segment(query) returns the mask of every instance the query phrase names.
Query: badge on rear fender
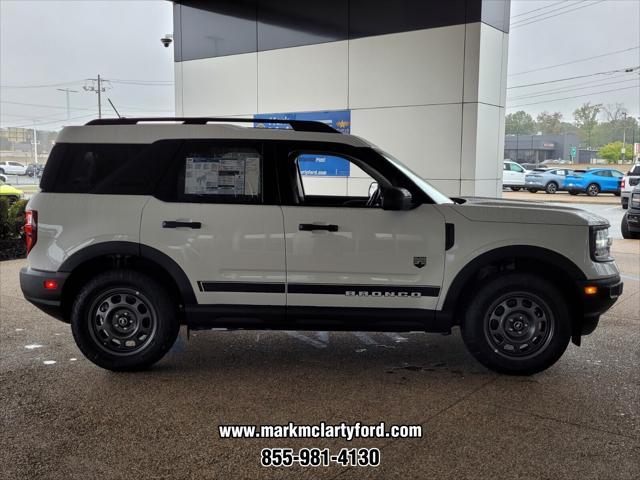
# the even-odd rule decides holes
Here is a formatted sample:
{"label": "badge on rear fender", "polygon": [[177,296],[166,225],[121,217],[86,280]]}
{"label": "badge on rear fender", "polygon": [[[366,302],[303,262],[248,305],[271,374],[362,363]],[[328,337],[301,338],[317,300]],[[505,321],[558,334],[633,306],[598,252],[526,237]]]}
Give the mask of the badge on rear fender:
{"label": "badge on rear fender", "polygon": [[426,264],[426,257],[422,256],[417,256],[413,257],[413,264],[418,268],[423,268]]}

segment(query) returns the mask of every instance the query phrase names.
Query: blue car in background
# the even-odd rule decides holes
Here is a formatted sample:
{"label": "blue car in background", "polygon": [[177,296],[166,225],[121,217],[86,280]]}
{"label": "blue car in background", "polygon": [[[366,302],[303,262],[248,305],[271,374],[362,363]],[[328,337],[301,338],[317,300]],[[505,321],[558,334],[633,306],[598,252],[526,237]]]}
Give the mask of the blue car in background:
{"label": "blue car in background", "polygon": [[547,194],[553,194],[564,189],[565,180],[569,175],[573,175],[575,171],[565,168],[535,168],[525,176],[525,187],[529,192],[534,193],[540,190],[544,190]]}
{"label": "blue car in background", "polygon": [[596,196],[600,193],[613,193],[618,196],[620,195],[620,185],[623,175],[620,171],[610,168],[592,168],[587,170],[575,170],[572,175],[567,176],[563,188],[573,195],[583,192],[590,196]]}

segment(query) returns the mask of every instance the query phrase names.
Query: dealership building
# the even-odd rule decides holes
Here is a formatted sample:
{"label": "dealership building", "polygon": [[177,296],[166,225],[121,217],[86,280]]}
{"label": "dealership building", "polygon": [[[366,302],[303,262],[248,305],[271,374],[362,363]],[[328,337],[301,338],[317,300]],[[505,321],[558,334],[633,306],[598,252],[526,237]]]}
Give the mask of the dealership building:
{"label": "dealership building", "polygon": [[[226,116],[255,118],[259,125],[269,118],[314,119],[329,123],[342,131],[361,136],[390,153],[449,195],[500,196],[502,169],[510,0],[454,0],[440,1],[388,0],[186,0],[174,2],[174,33],[176,114],[184,116]],[[345,193],[358,182],[359,173],[329,162],[308,171],[327,192]]]}

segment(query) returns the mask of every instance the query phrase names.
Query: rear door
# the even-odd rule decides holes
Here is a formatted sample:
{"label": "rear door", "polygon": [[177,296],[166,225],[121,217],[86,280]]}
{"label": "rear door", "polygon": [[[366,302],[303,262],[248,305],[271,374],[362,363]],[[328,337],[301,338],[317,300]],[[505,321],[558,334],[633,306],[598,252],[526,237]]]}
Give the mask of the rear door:
{"label": "rear door", "polygon": [[273,169],[265,153],[265,147],[260,141],[186,140],[154,196],[143,209],[141,229],[141,244],[157,249],[171,258],[184,270],[194,291],[198,304],[221,307],[281,306],[284,313],[285,297],[285,264],[282,210],[278,203]]}
{"label": "rear door", "polygon": [[[335,314],[348,314],[348,309],[364,308],[389,309],[414,309],[435,310],[443,277],[445,242],[444,219],[433,204],[423,204],[411,210],[399,211],[383,210],[377,203],[371,204],[369,193],[372,182],[404,186],[398,172],[367,172],[359,151],[346,146],[306,143],[282,145],[278,151],[280,190],[282,194],[286,245],[287,283],[287,309],[294,315],[298,312],[309,312],[308,307],[340,308]],[[335,157],[350,164],[350,177],[321,177],[300,175],[300,161],[310,155],[317,158]]]}

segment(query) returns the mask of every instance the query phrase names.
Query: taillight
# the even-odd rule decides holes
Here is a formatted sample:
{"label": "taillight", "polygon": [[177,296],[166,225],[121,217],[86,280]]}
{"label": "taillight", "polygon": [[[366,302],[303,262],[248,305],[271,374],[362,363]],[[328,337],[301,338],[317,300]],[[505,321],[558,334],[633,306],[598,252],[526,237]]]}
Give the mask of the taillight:
{"label": "taillight", "polygon": [[621,188],[624,189],[625,187],[625,180],[624,176],[621,180]]}
{"label": "taillight", "polygon": [[33,210],[25,210],[25,221],[24,230],[26,245],[27,255],[35,245],[37,240],[37,222],[38,218],[37,211]]}

